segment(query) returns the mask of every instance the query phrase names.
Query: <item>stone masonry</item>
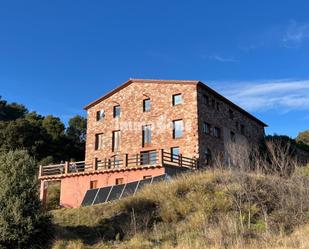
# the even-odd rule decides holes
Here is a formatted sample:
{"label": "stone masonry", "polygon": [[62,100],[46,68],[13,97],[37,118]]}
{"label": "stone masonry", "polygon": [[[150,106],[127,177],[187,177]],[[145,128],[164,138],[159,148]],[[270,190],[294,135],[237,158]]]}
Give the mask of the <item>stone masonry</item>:
{"label": "stone masonry", "polygon": [[[115,156],[120,156],[126,153],[131,154],[137,154],[143,151],[148,151],[162,149],[170,151],[172,147],[179,147],[180,153],[188,157],[195,157],[199,159],[200,167],[206,166],[208,153],[214,159],[215,155],[222,154],[225,161],[230,162],[231,156],[229,152],[230,147],[237,145],[237,153],[244,154],[239,148],[249,144],[256,143],[263,138],[265,124],[199,81],[171,80],[154,80],[130,79],[120,87],[86,106],[88,117],[87,139],[86,146],[86,163],[92,163],[96,160],[101,160]],[[152,125],[152,142],[144,148],[142,145],[142,125]],[[179,138],[173,139],[173,120],[183,120],[184,127],[183,136]],[[118,151],[112,151],[112,131],[120,131],[120,147]],[[103,133],[103,148],[95,150],[95,138],[98,133]],[[181,104],[173,106],[172,97],[177,94],[181,94],[183,100]],[[143,112],[143,102],[146,98],[151,100],[151,108],[149,112]],[[113,118],[113,106],[120,106],[121,113],[119,117]],[[99,110],[104,110],[105,116],[100,122],[95,119]],[[209,132],[203,132],[203,126],[205,122],[210,126]],[[214,136],[215,128],[219,130],[219,137]]]}

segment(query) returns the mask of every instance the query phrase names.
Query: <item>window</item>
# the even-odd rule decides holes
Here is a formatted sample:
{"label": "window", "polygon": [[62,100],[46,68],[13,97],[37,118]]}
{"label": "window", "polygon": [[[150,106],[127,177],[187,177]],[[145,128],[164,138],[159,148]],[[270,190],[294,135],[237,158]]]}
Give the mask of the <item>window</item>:
{"label": "window", "polygon": [[177,120],[173,121],[173,136],[174,140],[176,138],[181,138],[183,135],[183,120]]}
{"label": "window", "polygon": [[208,105],[209,105],[209,97],[207,95],[203,95],[203,104]]}
{"label": "window", "polygon": [[116,118],[120,117],[121,111],[120,105],[116,105],[118,106],[114,106],[113,111],[113,117]]}
{"label": "window", "polygon": [[152,138],[152,134],[151,125],[146,125],[142,127],[142,146],[144,147],[151,144]]}
{"label": "window", "polygon": [[157,163],[157,152],[155,151],[144,151],[146,152],[141,152],[140,155],[140,164],[143,165],[153,165]]}
{"label": "window", "polygon": [[149,112],[151,108],[151,103],[150,99],[146,99],[144,100],[143,101],[143,112]]}
{"label": "window", "polygon": [[90,189],[97,189],[97,185],[98,181],[96,180],[92,180],[94,181],[90,181]]}
{"label": "window", "polygon": [[214,135],[213,133],[214,137],[220,138],[221,134],[221,132],[220,128],[216,127],[214,127]]}
{"label": "window", "polygon": [[203,133],[208,134],[210,134],[210,124],[206,122],[204,122],[203,125]]}
{"label": "window", "polygon": [[218,102],[217,101],[216,106],[217,111],[220,111],[220,103]]}
{"label": "window", "polygon": [[212,108],[215,108],[215,99],[212,99]]}
{"label": "window", "polygon": [[142,179],[148,179],[153,177],[151,175],[147,175],[142,177],[144,178]]}
{"label": "window", "polygon": [[120,146],[120,131],[113,131],[112,142],[112,149],[113,153],[114,151],[118,151]]}
{"label": "window", "polygon": [[245,126],[243,125],[240,126],[241,134],[244,135],[245,135]]}
{"label": "window", "polygon": [[233,142],[237,141],[235,139],[235,134],[232,130],[230,133],[230,135],[231,141]]}
{"label": "window", "polygon": [[211,163],[211,151],[207,148],[204,153],[205,159],[205,165],[210,165]]}
{"label": "window", "polygon": [[230,108],[229,110],[229,118],[232,119],[234,118],[234,113]]}
{"label": "window", "polygon": [[100,134],[96,134],[95,137],[95,150],[99,150],[103,148],[103,133],[98,133]]}
{"label": "window", "polygon": [[97,110],[96,117],[97,122],[98,121],[102,120],[105,116],[105,111],[103,110],[99,110],[98,112]]}
{"label": "window", "polygon": [[176,159],[176,162],[179,158],[180,152],[180,148],[178,147],[172,147],[171,150],[171,161],[175,161]]}
{"label": "window", "polygon": [[124,178],[116,178],[115,183],[117,185],[124,184]]}
{"label": "window", "polygon": [[237,120],[235,124],[236,131],[240,130],[239,129],[239,122]]}
{"label": "window", "polygon": [[182,101],[182,95],[180,94],[176,94],[174,95],[173,96],[173,100],[172,98],[173,102],[173,106],[177,105],[182,104],[183,99]]}

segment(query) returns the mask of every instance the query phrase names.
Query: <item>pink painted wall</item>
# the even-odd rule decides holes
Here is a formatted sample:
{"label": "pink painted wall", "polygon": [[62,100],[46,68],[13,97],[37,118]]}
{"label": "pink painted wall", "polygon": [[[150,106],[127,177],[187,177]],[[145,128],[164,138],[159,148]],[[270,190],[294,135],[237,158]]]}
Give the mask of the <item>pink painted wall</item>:
{"label": "pink painted wall", "polygon": [[118,172],[107,172],[89,175],[71,176],[61,179],[61,189],[60,206],[67,208],[75,208],[80,206],[86,192],[90,187],[90,181],[97,180],[98,185],[96,186],[99,188],[111,185],[115,185],[116,178],[124,178],[124,183],[132,182],[143,179],[144,176],[156,176],[164,174],[164,167],[158,167],[156,168],[141,168],[137,170],[130,170]]}

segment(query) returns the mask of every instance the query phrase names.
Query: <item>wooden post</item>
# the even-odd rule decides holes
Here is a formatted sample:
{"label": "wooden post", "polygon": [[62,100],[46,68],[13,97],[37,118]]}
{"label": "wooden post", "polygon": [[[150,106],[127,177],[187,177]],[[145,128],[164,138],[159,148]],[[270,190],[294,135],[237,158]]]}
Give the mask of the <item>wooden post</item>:
{"label": "wooden post", "polygon": [[46,192],[47,192],[45,187],[46,183],[44,180],[41,180],[40,183],[40,200],[43,206],[44,207],[45,207],[46,201]]}
{"label": "wooden post", "polygon": [[182,167],[182,154],[180,154],[179,157],[179,166]]}
{"label": "wooden post", "polygon": [[104,161],[104,169],[107,169],[108,167],[107,158],[105,158]]}
{"label": "wooden post", "polygon": [[164,166],[164,151],[165,150],[161,149],[159,151],[159,165]]}
{"label": "wooden post", "polygon": [[66,171],[63,173],[68,174],[69,172],[69,170],[70,162],[68,161],[65,162],[65,167],[64,171]]}
{"label": "wooden post", "polygon": [[42,177],[43,169],[42,170],[42,165],[40,165],[39,168],[39,178]]}
{"label": "wooden post", "polygon": [[98,159],[95,157],[93,165],[93,169],[94,171],[98,169],[97,167],[97,163]]}
{"label": "wooden post", "polygon": [[127,152],[124,156],[124,167],[128,167],[128,155]]}
{"label": "wooden post", "polygon": [[196,157],[194,155],[193,160],[192,167],[193,169],[197,169],[198,167],[198,161]]}

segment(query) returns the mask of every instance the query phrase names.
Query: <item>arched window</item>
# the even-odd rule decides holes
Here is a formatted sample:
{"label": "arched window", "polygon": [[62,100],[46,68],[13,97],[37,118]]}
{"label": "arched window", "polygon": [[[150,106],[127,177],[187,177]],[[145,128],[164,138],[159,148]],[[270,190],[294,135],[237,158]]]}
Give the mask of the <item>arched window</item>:
{"label": "arched window", "polygon": [[211,163],[211,152],[209,148],[208,147],[205,151],[204,155],[205,157],[205,165],[210,165]]}

